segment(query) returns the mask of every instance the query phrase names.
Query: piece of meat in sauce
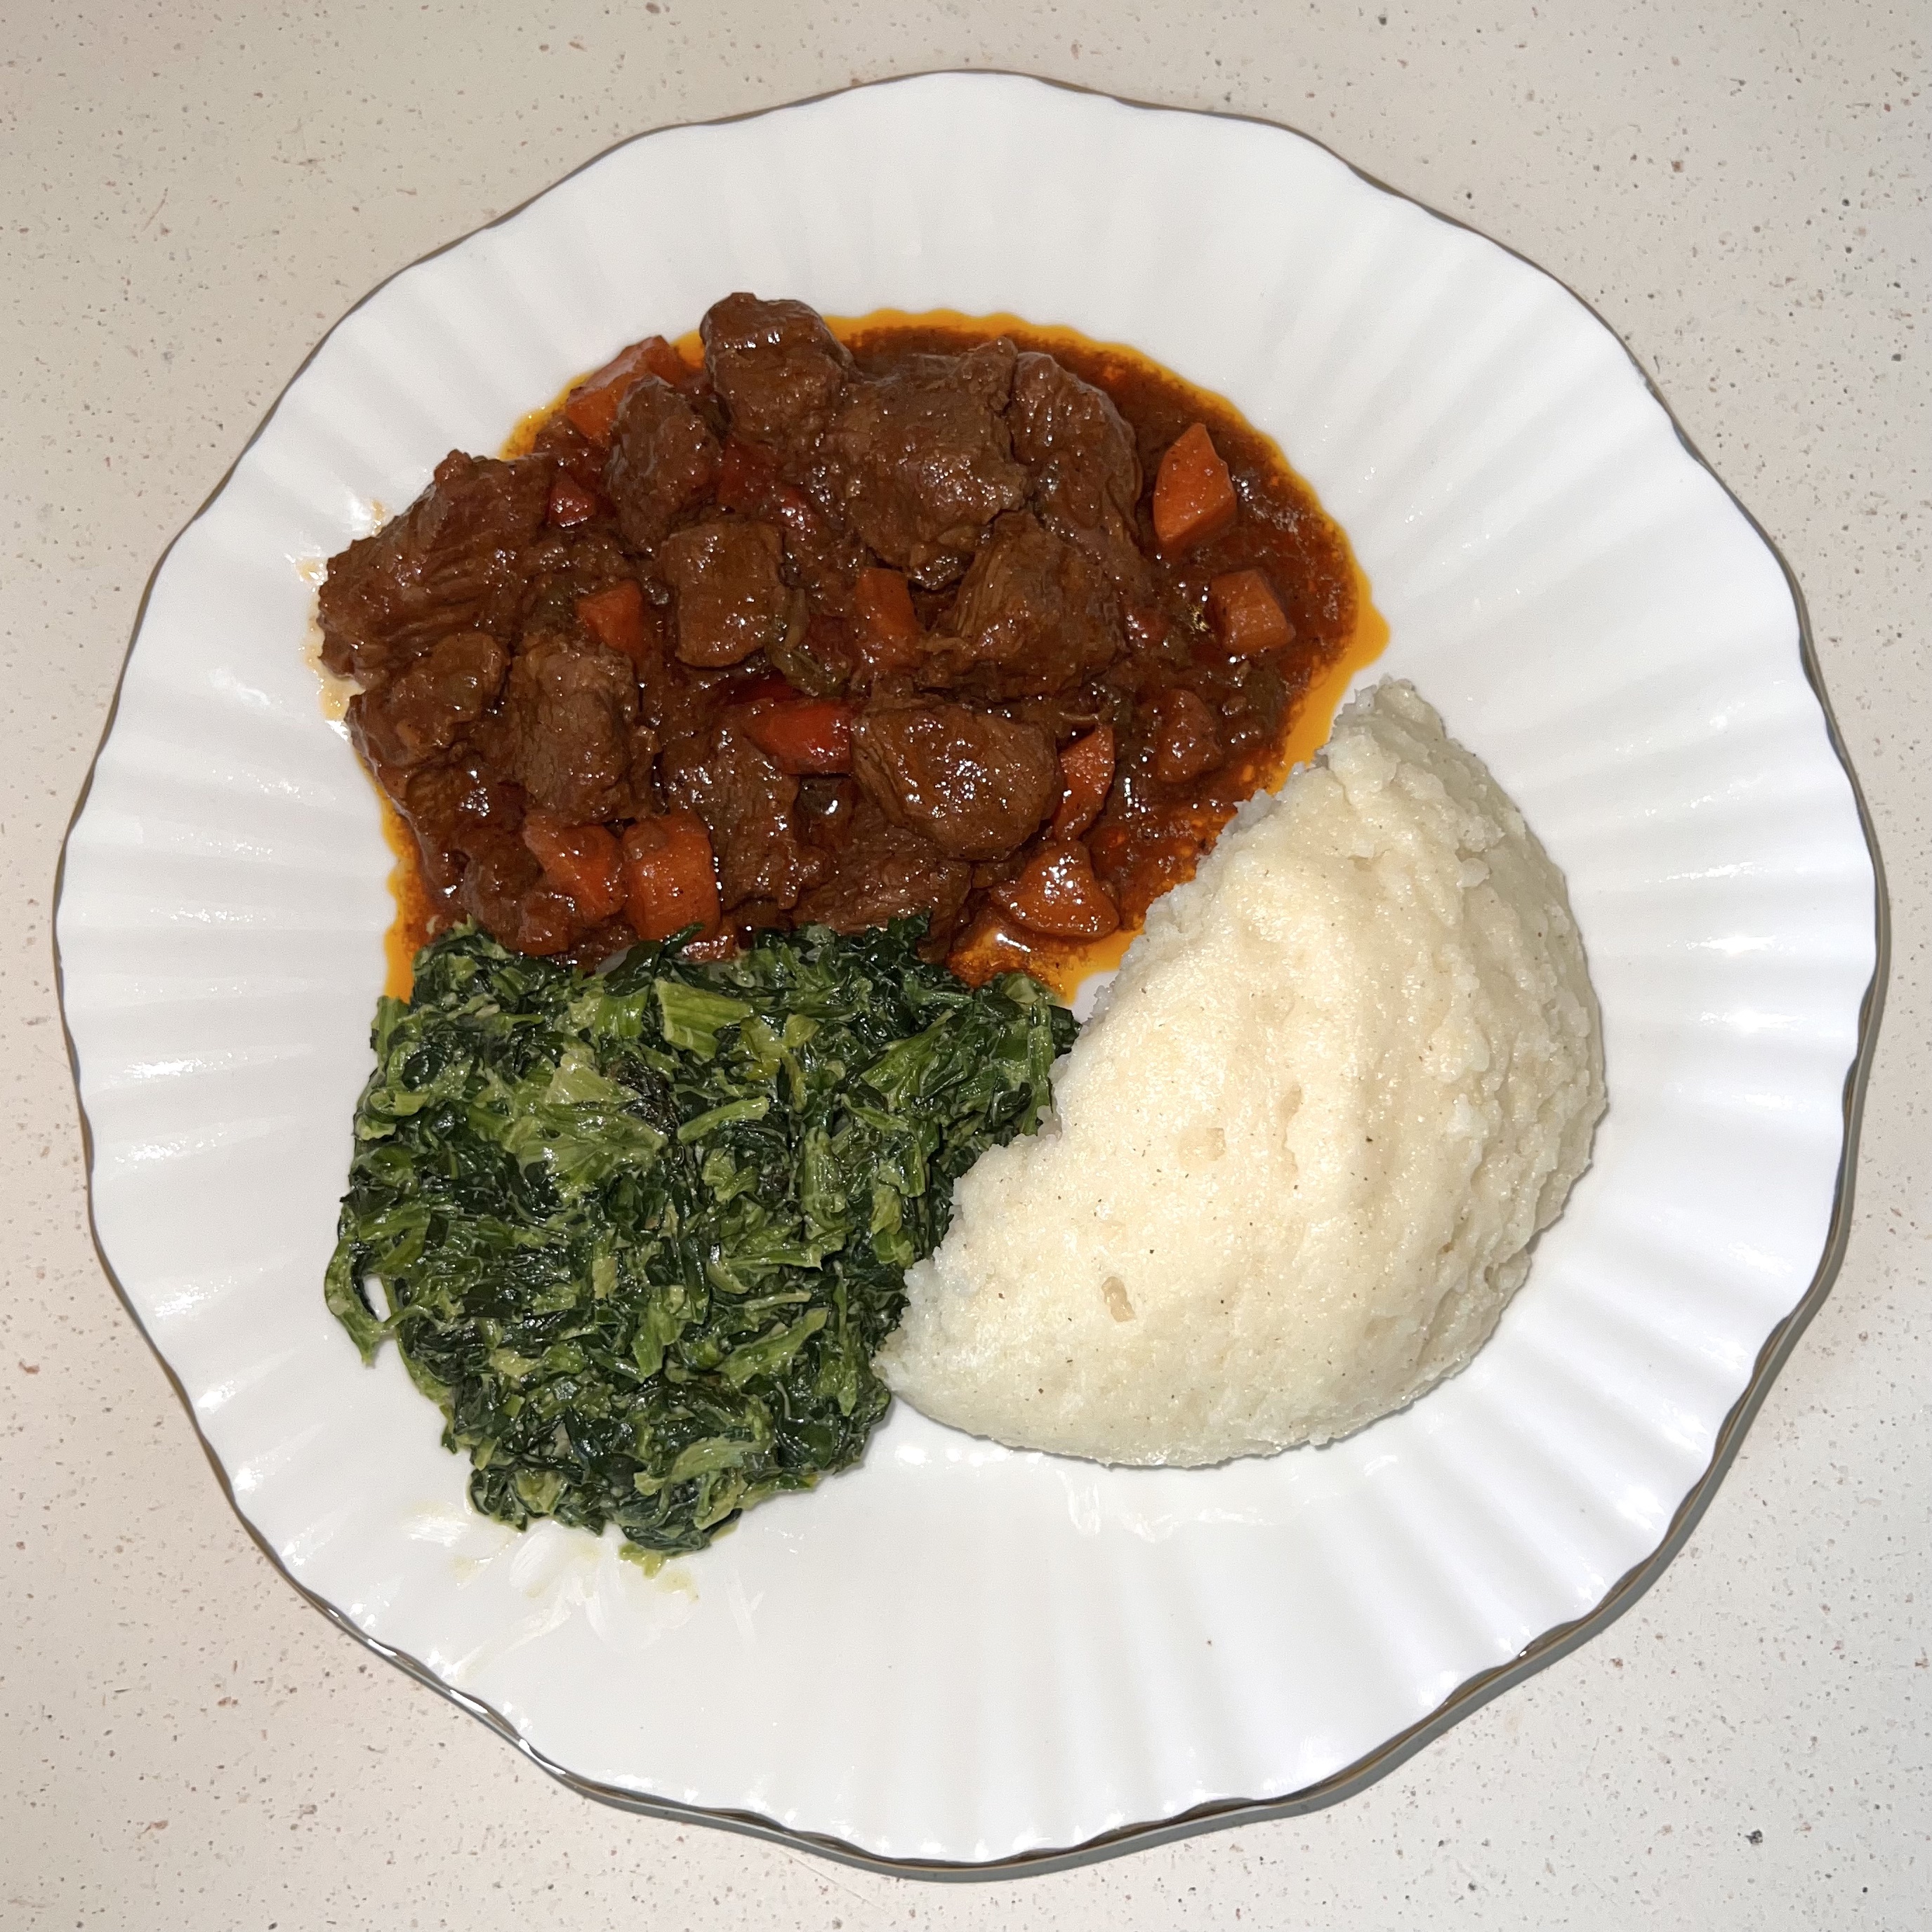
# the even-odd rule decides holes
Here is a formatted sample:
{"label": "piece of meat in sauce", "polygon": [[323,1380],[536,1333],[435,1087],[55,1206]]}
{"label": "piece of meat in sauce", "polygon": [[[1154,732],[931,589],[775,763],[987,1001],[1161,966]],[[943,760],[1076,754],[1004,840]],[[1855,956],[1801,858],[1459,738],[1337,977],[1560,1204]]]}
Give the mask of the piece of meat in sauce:
{"label": "piece of meat in sauce", "polygon": [[704,736],[686,736],[666,747],[660,766],[660,787],[669,808],[696,811],[710,832],[718,866],[720,902],[727,912],[751,903],[781,909],[791,908],[832,869],[831,856],[803,840],[797,808],[799,779],[785,773],[743,734],[725,722]]}
{"label": "piece of meat in sauce", "polygon": [[647,376],[632,385],[617,412],[602,480],[625,541],[638,550],[652,550],[664,541],[680,514],[710,490],[717,476],[720,453],[718,440],[686,398],[656,376]]}
{"label": "piece of meat in sauce", "polygon": [[782,537],[786,578],[806,592],[811,624],[818,636],[789,636],[773,660],[776,667],[804,690],[820,695],[844,686],[851,654],[848,644],[854,580],[873,560],[862,542],[848,526],[832,499],[822,466],[812,466],[807,472],[812,492],[782,476],[772,451],[734,435],[724,444],[715,496],[718,508],[777,527]]}
{"label": "piece of meat in sauce", "polygon": [[400,673],[350,701],[347,720],[372,764],[381,769],[405,768],[422,764],[451,748],[479,719],[502,686],[510,656],[500,642],[486,631],[466,630],[448,632]]}
{"label": "piece of meat in sauce", "polygon": [[706,370],[738,435],[800,460],[816,445],[854,368],[851,357],[813,309],[795,299],[765,301],[741,291],[726,297],[709,310],[700,325]]}
{"label": "piece of meat in sauce", "polygon": [[423,880],[433,901],[445,908],[463,878],[470,857],[502,833],[514,838],[524,814],[522,791],[472,746],[465,746],[432,761],[402,772],[384,774],[391,795],[417,836],[423,859]]}
{"label": "piece of meat in sauce", "polygon": [[1002,517],[974,562],[916,676],[927,688],[952,688],[982,701],[998,701],[1062,692],[1104,669],[1123,649],[1124,638],[1117,598],[1090,554],[1044,527],[1030,512]]}
{"label": "piece of meat in sauce", "polygon": [[556,466],[546,511],[549,523],[555,528],[568,529],[603,513],[608,507],[604,494],[604,448],[590,441],[561,410],[539,428],[531,440],[530,454],[549,458]]}
{"label": "piece of meat in sauce", "polygon": [[852,933],[922,912],[928,916],[926,946],[941,953],[956,928],[974,879],[971,865],[948,856],[918,831],[891,822],[872,800],[864,800],[857,808],[852,829],[833,876],[804,896],[797,909],[800,922],[823,924],[841,932]]}
{"label": "piece of meat in sauce", "polygon": [[457,897],[464,909],[502,944],[515,950],[545,957],[565,953],[590,934],[598,938],[580,964],[594,964],[632,942],[628,928],[586,912],[566,890],[550,878],[520,838],[496,833],[480,844],[464,872]]}
{"label": "piece of meat in sauce", "polygon": [[639,708],[636,673],[628,658],[598,643],[554,632],[538,634],[526,643],[511,666],[502,714],[509,769],[532,806],[572,824],[599,822],[633,814],[638,801],[633,771],[634,754],[649,758],[649,742],[637,734]]}
{"label": "piece of meat in sauce", "polygon": [[921,833],[950,858],[990,861],[1010,855],[1036,831],[1057,801],[1061,781],[1052,740],[1039,728],[952,703],[889,700],[862,712],[852,728],[853,771],[862,791],[890,821]]}
{"label": "piece of meat in sauce", "polygon": [[1027,473],[1014,460],[1003,412],[1011,394],[1016,351],[1003,339],[958,356],[914,355],[882,376],[850,385],[826,434],[823,451],[848,518],[878,556],[927,588],[942,587],[960,576],[994,518],[1024,505],[1029,487]]}
{"label": "piece of meat in sauce", "polygon": [[574,632],[578,600],[634,574],[634,566],[614,531],[592,526],[590,528],[548,530],[527,551],[526,562],[527,587],[521,628],[526,636],[548,631]]}
{"label": "piece of meat in sauce", "polygon": [[695,667],[717,668],[735,664],[758,650],[780,649],[802,631],[806,616],[803,595],[785,581],[782,571],[783,545],[778,532],[767,524],[721,519],[687,526],[667,538],[658,550],[658,566],[676,595],[676,652],[680,661]]}
{"label": "piece of meat in sauce", "polygon": [[[526,951],[523,917],[524,901],[542,883],[542,868],[514,832],[495,829],[476,838],[458,886],[457,898],[461,908],[503,944]],[[547,952],[551,934],[546,930],[540,937]]]}
{"label": "piece of meat in sauce", "polygon": [[417,768],[406,776],[396,795],[399,808],[415,831],[424,858],[424,880],[433,898],[429,930],[441,931],[459,914],[470,916],[507,947],[549,956],[562,950],[598,922],[544,878],[542,867],[520,836],[524,817],[521,793],[472,752]]}
{"label": "piece of meat in sauce", "polygon": [[1014,374],[1009,422],[1013,454],[1030,473],[1036,512],[1046,527],[1091,551],[1120,593],[1137,603],[1152,596],[1153,577],[1135,539],[1135,517],[1143,480],[1133,433],[1106,394],[1047,354],[1030,351],[1019,356]]}
{"label": "piece of meat in sauce", "polygon": [[432,482],[404,513],[332,559],[319,598],[322,662],[338,676],[353,676],[370,690],[452,632],[484,631],[506,638],[513,632],[523,596],[524,554],[543,526],[555,465],[543,458],[494,462],[452,452],[437,467]]}

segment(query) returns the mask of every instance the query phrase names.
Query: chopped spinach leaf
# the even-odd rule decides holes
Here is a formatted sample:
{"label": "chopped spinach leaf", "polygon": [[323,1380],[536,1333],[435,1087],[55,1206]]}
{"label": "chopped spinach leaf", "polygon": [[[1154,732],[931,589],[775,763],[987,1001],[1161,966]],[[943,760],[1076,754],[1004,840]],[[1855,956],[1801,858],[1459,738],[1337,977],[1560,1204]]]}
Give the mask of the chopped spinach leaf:
{"label": "chopped spinach leaf", "polygon": [[917,956],[918,920],[846,938],[818,928],[766,934],[736,959],[700,967],[669,944],[640,946],[602,975],[507,951],[473,927],[440,938],[418,956],[412,1001],[380,1000],[372,1035],[377,1064],[356,1110],[355,1149],[326,1299],[367,1358],[393,1336],[415,1382],[444,1410],[446,1447],[470,1454],[476,1506],[520,1528],[538,1515],[598,1531],[610,1521],[647,1552],[698,1550],[746,1508],[856,1462],[890,1398],[869,1363],[903,1308],[903,1270],[944,1235],[953,1181],[986,1148],[1033,1130],[1048,1100],[1048,1069],[1075,1035],[1072,1018],[1031,980],[1010,974],[976,991]]}

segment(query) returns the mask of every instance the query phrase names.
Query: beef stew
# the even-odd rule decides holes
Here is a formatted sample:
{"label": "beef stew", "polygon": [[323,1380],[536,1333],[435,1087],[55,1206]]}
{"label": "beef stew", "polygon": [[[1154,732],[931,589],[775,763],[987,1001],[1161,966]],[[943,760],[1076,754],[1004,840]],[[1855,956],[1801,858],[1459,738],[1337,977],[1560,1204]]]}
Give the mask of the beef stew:
{"label": "beef stew", "polygon": [[1374,620],[1343,538],[1274,448],[1230,409],[1132,352],[1022,326],[906,317],[833,329],[805,304],[739,293],[713,306],[699,331],[702,358],[656,337],[632,346],[541,415],[501,460],[452,453],[410,509],[331,560],[320,600],[324,664],[360,686],[346,712],[354,741],[409,834],[410,946],[466,916],[518,950],[588,962],[695,924],[698,955],[728,953],[757,928],[818,922],[848,932],[922,912],[929,952],[974,982],[1016,964],[1064,988],[1138,927],[1154,897],[1186,876],[1242,800],[1282,774],[1310,688],[1360,656]]}

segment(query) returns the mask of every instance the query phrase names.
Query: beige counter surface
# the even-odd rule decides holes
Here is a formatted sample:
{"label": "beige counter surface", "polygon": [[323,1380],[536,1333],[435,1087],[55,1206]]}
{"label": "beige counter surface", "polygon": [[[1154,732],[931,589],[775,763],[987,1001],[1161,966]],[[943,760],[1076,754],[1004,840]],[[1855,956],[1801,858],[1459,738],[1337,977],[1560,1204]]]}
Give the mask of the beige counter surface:
{"label": "beige counter surface", "polygon": [[[0,60],[0,400],[5,735],[0,776],[5,1298],[0,1302],[1,1926],[166,1928],[856,1928],[1487,1927],[1911,1928],[1932,1922],[1932,818],[1928,483],[1928,10],[1908,4],[1105,4],[542,0],[529,7],[81,4],[11,10]],[[715,1831],[625,1816],[580,1799],[321,1619],[275,1574],[232,1515],[160,1370],[105,1279],[88,1238],[81,1142],[54,995],[50,911],[58,848],[100,731],[145,580],[317,337],[378,279],[532,194],[615,140],[664,122],[748,111],[865,79],[952,65],[1011,68],[1171,104],[1267,116],[1312,132],[1368,172],[1489,232],[1570,283],[1625,337],[1704,452],[1785,552],[1807,594],[1825,680],[1882,841],[1892,896],[1893,967],[1844,1268],[1682,1557],[1628,1616],[1342,1805],[1055,1876],[954,1888],[877,1876]]]}

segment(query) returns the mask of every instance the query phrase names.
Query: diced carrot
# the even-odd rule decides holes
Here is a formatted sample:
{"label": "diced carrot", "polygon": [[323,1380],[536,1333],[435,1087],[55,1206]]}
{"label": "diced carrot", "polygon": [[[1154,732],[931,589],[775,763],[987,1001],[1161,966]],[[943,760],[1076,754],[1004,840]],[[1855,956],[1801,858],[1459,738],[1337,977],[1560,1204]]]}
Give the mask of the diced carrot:
{"label": "diced carrot", "polygon": [[586,919],[594,922],[610,919],[622,904],[621,852],[616,837],[602,824],[571,825],[550,813],[533,812],[526,816],[522,830],[523,842],[543,867],[546,881],[569,896]]}
{"label": "diced carrot", "polygon": [[1151,506],[1156,542],[1163,550],[1174,551],[1190,548],[1220,532],[1234,520],[1240,505],[1227,466],[1216,448],[1204,424],[1196,422],[1166,450],[1159,466]]}
{"label": "diced carrot", "polygon": [[634,344],[622,351],[572,391],[564,404],[564,414],[583,435],[599,447],[608,446],[622,398],[635,382],[650,372],[644,364],[642,344]]}
{"label": "diced carrot", "polygon": [[654,334],[643,339],[638,345],[646,370],[674,388],[689,381],[696,372],[693,366],[686,362],[674,344],[659,335]]}
{"label": "diced carrot", "polygon": [[1044,847],[1029,861],[1017,880],[996,890],[995,897],[1012,916],[1030,930],[1054,938],[1096,939],[1116,931],[1120,920],[1117,903],[1096,877],[1087,848],[1075,842]]}
{"label": "diced carrot", "polygon": [[608,444],[620,406],[628,390],[644,375],[653,375],[674,385],[686,378],[692,372],[670,344],[660,336],[651,336],[627,347],[573,389],[564,405],[564,413],[583,435],[601,447]]}
{"label": "diced carrot", "polygon": [[733,686],[730,695],[734,706],[759,706],[794,700],[800,695],[798,689],[781,674],[766,673],[748,684]]}
{"label": "diced carrot", "polygon": [[566,472],[560,472],[553,484],[548,502],[548,518],[551,525],[567,528],[581,524],[596,514],[598,508],[598,498]]}
{"label": "diced carrot", "polygon": [[635,821],[624,835],[622,876],[626,910],[630,924],[642,940],[661,940],[688,926],[698,926],[702,939],[717,938],[720,914],[719,895],[710,837],[703,820],[693,812],[680,812]]}
{"label": "diced carrot", "polygon": [[785,773],[794,776],[848,772],[851,768],[851,729],[855,706],[835,700],[806,699],[760,706],[750,714],[746,722],[746,734]]}
{"label": "diced carrot", "polygon": [[1103,808],[1113,782],[1116,754],[1113,728],[1103,724],[1092,732],[1068,745],[1058,754],[1064,791],[1051,825],[1051,836],[1058,842],[1076,838],[1092,825]]}
{"label": "diced carrot", "polygon": [[917,643],[921,631],[910,598],[907,578],[899,572],[882,568],[869,568],[860,572],[854,585],[854,606],[868,635],[884,642]]}
{"label": "diced carrot", "polygon": [[992,904],[985,907],[949,952],[946,963],[950,970],[970,986],[980,986],[1001,973],[1033,971],[1040,940]]}
{"label": "diced carrot", "polygon": [[599,591],[580,596],[575,604],[578,616],[598,641],[642,664],[653,655],[654,627],[648,623],[641,587],[635,580],[622,579]]}
{"label": "diced carrot", "polygon": [[1173,688],[1162,693],[1154,706],[1159,727],[1155,764],[1156,776],[1165,783],[1182,783],[1192,780],[1221,761],[1222,752],[1216,714],[1198,694],[1186,688]]}
{"label": "diced carrot", "polygon": [[854,584],[854,604],[859,629],[855,644],[862,662],[874,674],[914,668],[920,661],[922,632],[904,575],[880,567],[860,571]]}
{"label": "diced carrot", "polygon": [[1283,647],[1292,642],[1296,634],[1266,576],[1258,569],[1246,569],[1214,578],[1208,586],[1208,609],[1210,622],[1223,650],[1233,656],[1250,656]]}

